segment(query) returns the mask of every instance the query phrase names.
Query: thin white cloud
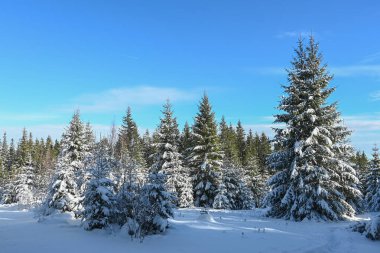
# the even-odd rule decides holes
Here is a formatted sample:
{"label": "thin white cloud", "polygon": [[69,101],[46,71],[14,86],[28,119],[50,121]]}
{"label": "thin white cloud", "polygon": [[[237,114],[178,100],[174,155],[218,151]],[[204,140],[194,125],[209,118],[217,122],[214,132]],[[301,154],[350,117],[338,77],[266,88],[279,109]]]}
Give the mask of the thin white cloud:
{"label": "thin white cloud", "polygon": [[379,62],[380,60],[380,52],[376,52],[376,53],[371,54],[365,57],[360,63],[365,64],[373,63],[375,62]]}
{"label": "thin white cloud", "polygon": [[135,87],[127,87],[111,89],[97,93],[83,95],[78,97],[75,101],[75,104],[69,109],[77,108],[84,112],[111,112],[125,110],[126,107],[130,105],[159,105],[165,102],[166,99],[170,99],[172,102],[185,101],[192,101],[198,98],[200,92],[193,90],[182,90],[177,88],[165,87],[143,86],[137,86]]}
{"label": "thin white cloud", "polygon": [[[35,125],[25,126],[25,127],[27,131],[32,133],[34,138],[45,138],[50,135],[53,139],[59,139],[61,136],[66,126],[67,125],[59,124],[38,124],[40,125]],[[6,132],[9,139],[14,138],[16,142],[21,137],[23,128],[25,128],[22,126],[2,126],[1,129],[1,133]]]}
{"label": "thin white cloud", "polygon": [[249,67],[248,72],[251,72],[255,74],[264,75],[285,75],[287,74],[286,69],[285,67],[259,67],[257,68],[250,68]]}
{"label": "thin white cloud", "polygon": [[315,36],[318,34],[314,32],[296,31],[284,31],[286,32],[281,32],[275,35],[276,38],[281,39],[290,38],[303,37],[307,37],[311,35]]}
{"label": "thin white cloud", "polygon": [[345,116],[344,119],[345,124],[353,131],[351,139],[353,146],[359,150],[363,150],[370,154],[372,148],[375,143],[380,143],[380,114],[372,114],[370,115],[359,115]]}
{"label": "thin white cloud", "polygon": [[3,113],[1,114],[0,115],[0,121],[39,121],[53,119],[57,118],[57,115],[53,114],[49,114],[33,113],[13,113],[11,114],[7,113]]}
{"label": "thin white cloud", "polygon": [[344,121],[345,124],[349,127],[353,129],[354,131],[363,133],[364,132],[369,132],[378,131],[380,136],[380,114],[374,114],[372,115],[359,115],[347,116],[343,117]]}
{"label": "thin white cloud", "polygon": [[350,66],[340,66],[332,67],[330,68],[330,72],[336,76],[346,77],[357,76],[370,76],[379,77],[380,75],[380,65],[354,65]]}
{"label": "thin white cloud", "polygon": [[372,101],[376,101],[380,100],[380,90],[376,91],[370,94],[370,98]]}

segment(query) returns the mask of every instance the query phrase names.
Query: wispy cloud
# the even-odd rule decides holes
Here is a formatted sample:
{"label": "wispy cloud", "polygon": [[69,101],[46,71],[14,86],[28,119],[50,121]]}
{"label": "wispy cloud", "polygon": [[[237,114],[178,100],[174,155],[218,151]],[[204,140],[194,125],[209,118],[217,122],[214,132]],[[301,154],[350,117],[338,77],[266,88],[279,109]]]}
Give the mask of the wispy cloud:
{"label": "wispy cloud", "polygon": [[255,74],[264,75],[287,75],[286,68],[282,67],[259,67],[257,68],[251,68],[247,69],[247,71]]}
{"label": "wispy cloud", "polygon": [[75,99],[74,105],[70,106],[70,111],[74,107],[79,109],[83,112],[109,112],[125,110],[126,107],[130,105],[158,105],[164,103],[166,99],[170,99],[172,102],[185,101],[193,101],[199,97],[200,92],[195,90],[185,90],[176,88],[166,87],[142,86],[138,86],[134,87],[127,87],[111,89],[97,93],[82,95]]}
{"label": "wispy cloud", "polygon": [[[36,124],[38,125],[33,125],[25,126],[26,130],[30,132],[32,132],[34,138],[46,138],[49,134],[52,138],[56,139],[60,138],[66,126],[67,125],[59,124]],[[23,128],[25,127],[21,126],[4,126],[4,125],[0,128],[1,132],[6,132],[9,139],[13,137],[16,141],[20,138]]]}
{"label": "wispy cloud", "polygon": [[330,72],[334,74],[336,76],[348,77],[355,76],[370,76],[379,77],[380,75],[380,65],[352,65],[350,66],[338,66],[332,67],[330,68]]}
{"label": "wispy cloud", "polygon": [[379,62],[380,60],[380,52],[377,52],[366,56],[360,63],[363,64],[368,64],[376,62]]}
{"label": "wispy cloud", "polygon": [[347,116],[343,117],[345,125],[346,125],[353,131],[351,139],[354,146],[355,147],[361,150],[365,150],[366,152],[370,153],[373,144],[380,143],[380,112],[375,114],[367,115],[355,115]]}
{"label": "wispy cloud", "polygon": [[344,117],[344,121],[346,125],[358,132],[362,132],[379,131],[379,135],[380,133],[380,114],[377,114],[373,115],[366,115],[346,116]]}
{"label": "wispy cloud", "polygon": [[317,34],[317,33],[309,31],[310,32],[302,31],[284,31],[286,32],[281,32],[275,35],[276,38],[281,39],[290,38],[303,37],[307,37],[311,35],[316,36]]}
{"label": "wispy cloud", "polygon": [[46,120],[53,119],[57,118],[57,115],[52,114],[32,113],[13,113],[11,114],[7,113],[4,113],[0,114],[0,121],[22,121],[26,122],[31,121],[41,121]]}
{"label": "wispy cloud", "polygon": [[370,94],[370,99],[373,101],[379,101],[380,99],[380,90],[373,92]]}

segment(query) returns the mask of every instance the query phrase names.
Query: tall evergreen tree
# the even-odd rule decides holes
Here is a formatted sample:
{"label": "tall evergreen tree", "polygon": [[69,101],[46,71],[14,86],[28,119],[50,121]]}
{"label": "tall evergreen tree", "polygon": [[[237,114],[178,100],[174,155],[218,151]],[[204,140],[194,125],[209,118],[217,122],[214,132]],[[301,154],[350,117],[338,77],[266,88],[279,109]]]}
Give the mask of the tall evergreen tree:
{"label": "tall evergreen tree", "polygon": [[223,116],[219,125],[219,136],[221,148],[224,154],[224,160],[232,162],[237,164],[239,160],[238,150],[237,146],[236,135],[235,129],[231,126],[228,126],[226,121],[225,120],[224,116]]}
{"label": "tall evergreen tree", "polygon": [[248,186],[248,179],[243,168],[234,165],[227,160],[225,160],[221,168],[222,175],[220,184],[216,192],[217,193],[213,204],[213,207],[217,209],[250,209],[253,205],[253,197],[251,192]]}
{"label": "tall evergreen tree", "polygon": [[29,207],[35,203],[34,194],[35,196],[35,169],[32,164],[32,161],[30,153],[28,156],[29,157],[24,160],[25,164],[20,168],[20,172],[19,173],[16,177],[15,184],[15,201],[19,204],[25,207]]}
{"label": "tall evergreen tree", "polygon": [[144,164],[142,145],[139,135],[137,125],[133,119],[131,109],[132,108],[128,107],[126,114],[123,118],[122,124],[119,131],[119,137],[117,145],[117,150],[118,158],[120,159],[122,155],[128,153],[129,157],[130,157],[140,164]]}
{"label": "tall evergreen tree", "polygon": [[182,207],[187,207],[192,205],[193,200],[191,182],[189,175],[189,169],[184,167],[183,166],[182,158],[178,151],[179,141],[180,136],[179,135],[178,125],[176,119],[173,115],[171,104],[167,101],[162,112],[163,113],[157,133],[157,139],[154,144],[157,152],[153,155],[154,159],[154,162],[151,168],[151,172],[161,173],[165,175],[165,183],[167,190],[173,194],[177,199],[176,203]]}
{"label": "tall evergreen tree", "polygon": [[24,166],[29,158],[28,156],[31,155],[31,148],[29,144],[28,135],[28,133],[26,129],[24,128],[23,130],[22,137],[18,145],[16,153],[17,161],[17,166],[22,167],[20,166]]}
{"label": "tall evergreen tree", "polygon": [[241,167],[243,165],[244,161],[245,152],[246,146],[246,139],[245,132],[240,120],[239,119],[236,129],[236,144],[238,156],[238,163]]}
{"label": "tall evergreen tree", "polygon": [[147,167],[151,167],[153,165],[153,161],[152,156],[155,152],[156,151],[154,146],[153,143],[153,138],[149,132],[147,129],[143,136],[143,154],[145,162],[145,165],[146,163]]}
{"label": "tall evergreen tree", "polygon": [[174,216],[173,207],[173,198],[172,194],[167,191],[165,187],[165,175],[160,173],[153,172],[149,174],[148,183],[143,186],[139,200],[139,205],[138,209],[139,211],[136,218],[140,228],[140,236],[143,237],[146,235],[160,233],[165,231],[169,225],[168,218],[172,217]]}
{"label": "tall evergreen tree", "polygon": [[187,159],[189,156],[192,146],[193,146],[192,141],[192,131],[187,121],[185,124],[182,132],[180,136],[179,152],[182,154],[184,162],[184,163],[187,167]]}
{"label": "tall evergreen tree", "polygon": [[357,151],[355,155],[355,156],[352,157],[352,161],[354,164],[355,169],[358,175],[358,176],[360,183],[360,189],[364,196],[365,196],[367,192],[366,181],[367,176],[369,167],[369,161],[364,151],[362,152]]}
{"label": "tall evergreen tree", "polygon": [[368,210],[373,212],[378,211],[380,211],[380,162],[379,149],[376,145],[373,149],[373,159],[371,160],[370,167],[369,171],[367,175],[366,180],[367,193],[365,197],[366,205]]}
{"label": "tall evergreen tree", "polygon": [[259,169],[261,173],[270,174],[274,174],[272,173],[274,172],[270,171],[270,167],[268,167],[267,160],[272,151],[271,143],[269,138],[265,133],[261,133],[261,135],[256,135],[257,151]]}
{"label": "tall evergreen tree", "polygon": [[215,120],[215,117],[208,99],[207,95],[204,95],[199,106],[199,111],[196,116],[193,128],[193,146],[192,151],[189,157],[189,161],[191,168],[191,173],[193,181],[195,206],[210,207],[213,205],[215,194],[219,184],[220,179],[219,172],[222,162],[223,155],[221,151],[217,134],[217,128]]}
{"label": "tall evergreen tree", "polygon": [[50,214],[51,209],[56,209],[63,212],[72,211],[77,211],[80,209],[79,202],[80,204],[81,193],[79,190],[84,182],[83,178],[85,174],[84,167],[84,160],[88,155],[89,149],[86,140],[86,135],[84,130],[84,126],[80,118],[79,111],[75,112],[69,125],[62,136],[61,149],[59,157],[56,166],[56,172],[47,197],[46,202],[47,208],[45,214]]}
{"label": "tall evergreen tree", "polygon": [[361,194],[356,185],[358,181],[354,170],[346,159],[350,149],[346,142],[350,132],[342,124],[336,103],[327,104],[328,97],[336,90],[327,86],[332,78],[326,71],[326,66],[321,64],[322,58],[318,51],[318,45],[311,36],[309,45],[305,48],[301,40],[299,40],[296,56],[292,63],[293,68],[288,71],[289,86],[283,86],[287,95],[283,97],[278,108],[286,113],[276,115],[276,123],[284,123],[285,127],[276,129],[275,143],[278,148],[270,157],[269,161],[272,168],[278,171],[269,181],[271,190],[266,198],[271,207],[268,215],[299,221],[305,219],[340,220],[347,216],[355,215],[355,208],[350,204],[353,200],[360,201]]}
{"label": "tall evergreen tree", "polygon": [[86,230],[99,229],[106,227],[110,222],[112,209],[114,205],[114,201],[113,184],[109,177],[113,164],[112,158],[110,156],[109,146],[106,139],[102,139],[97,145],[90,168],[90,178],[85,189],[82,214],[84,223],[84,227]]}

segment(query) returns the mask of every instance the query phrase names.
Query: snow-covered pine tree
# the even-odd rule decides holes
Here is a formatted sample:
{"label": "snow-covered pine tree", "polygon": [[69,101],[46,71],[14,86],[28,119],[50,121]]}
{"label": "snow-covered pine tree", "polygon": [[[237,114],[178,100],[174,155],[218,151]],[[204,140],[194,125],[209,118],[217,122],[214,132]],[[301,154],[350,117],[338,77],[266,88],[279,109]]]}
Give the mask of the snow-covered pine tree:
{"label": "snow-covered pine tree", "polygon": [[231,201],[233,199],[231,199],[228,192],[227,193],[227,188],[224,182],[220,182],[218,188],[216,192],[216,195],[214,199],[213,206],[214,209],[232,209],[233,202],[232,204]]}
{"label": "snow-covered pine tree", "polygon": [[16,151],[17,162],[18,168],[25,165],[31,154],[30,146],[28,142],[28,133],[26,129],[24,127],[23,131],[22,136],[18,144]]}
{"label": "snow-covered pine tree", "polygon": [[3,138],[3,154],[5,162],[5,167],[6,173],[5,184],[3,189],[3,193],[2,202],[6,204],[9,204],[16,203],[16,197],[15,184],[14,182],[17,171],[16,149],[15,149],[13,137],[11,140],[8,148],[6,134],[5,132]]}
{"label": "snow-covered pine tree", "polygon": [[142,141],[139,136],[138,131],[137,125],[133,119],[130,107],[128,107],[126,115],[123,118],[122,126],[120,127],[119,132],[118,139],[116,145],[116,150],[115,155],[117,159],[121,164],[125,161],[129,161],[135,164],[136,173],[138,174],[139,185],[143,185],[147,178],[147,170],[143,152],[143,148]]}
{"label": "snow-covered pine tree", "polygon": [[255,136],[255,140],[256,144],[259,169],[260,172],[263,172],[269,176],[269,175],[273,175],[275,172],[271,170],[267,163],[267,160],[269,156],[272,152],[272,147],[271,142],[269,138],[265,133],[261,133],[259,136],[256,132]]}
{"label": "snow-covered pine tree", "polygon": [[220,150],[219,140],[217,134],[217,126],[215,121],[215,117],[208,99],[207,95],[205,94],[202,99],[199,106],[199,111],[196,116],[193,128],[193,147],[188,160],[191,167],[191,174],[193,182],[194,196],[194,202],[195,206],[204,207],[212,207],[220,179],[219,171],[222,164],[223,153]]}
{"label": "snow-covered pine tree", "polygon": [[1,203],[5,204],[9,204],[16,203],[16,189],[13,179],[14,181],[14,175],[8,172],[5,178],[4,183],[5,183],[3,188]]}
{"label": "snow-covered pine tree", "polygon": [[347,138],[351,133],[342,124],[336,103],[327,104],[327,99],[336,89],[327,87],[332,77],[326,71],[326,65],[321,65],[322,57],[318,52],[318,45],[311,36],[309,45],[305,48],[300,38],[295,58],[292,63],[292,68],[288,72],[289,85],[284,87],[287,96],[283,97],[278,108],[286,113],[276,115],[276,123],[283,123],[285,127],[275,129],[276,133],[274,141],[277,150],[273,152],[269,159],[270,166],[279,172],[268,181],[271,190],[265,199],[270,206],[269,216],[300,221],[306,219],[329,220],[342,220],[346,216],[351,216],[355,214],[355,210],[350,204],[352,196],[360,200],[361,194],[356,185],[358,181],[355,171],[342,153],[347,151]]}
{"label": "snow-covered pine tree", "polygon": [[142,147],[142,143],[139,136],[137,125],[133,119],[131,109],[132,108],[128,107],[126,114],[123,118],[122,124],[119,131],[119,136],[117,144],[117,155],[120,160],[122,155],[128,153],[129,157],[144,166],[144,160]]}
{"label": "snow-covered pine tree", "polygon": [[222,150],[224,155],[224,159],[230,161],[230,162],[238,164],[239,161],[238,156],[238,152],[235,129],[231,126],[230,127],[228,126],[224,116],[222,116],[221,121],[219,125],[219,137],[220,141],[221,149]]}
{"label": "snow-covered pine tree", "polygon": [[254,136],[251,129],[246,139],[246,145],[244,159],[244,164],[245,174],[247,178],[248,185],[252,193],[253,197],[254,204],[257,208],[262,206],[262,201],[264,197],[268,190],[268,188],[266,185],[267,180],[269,177],[268,172],[265,167],[260,170],[258,154],[258,145],[257,140]]}
{"label": "snow-covered pine tree", "polygon": [[369,161],[364,151],[361,152],[357,151],[355,155],[355,156],[352,157],[352,161],[355,165],[354,164],[356,172],[357,170],[359,180],[360,182],[360,189],[364,196],[366,196],[367,190],[366,184],[366,180],[368,173]]}
{"label": "snow-covered pine tree", "polygon": [[373,217],[371,220],[363,222],[359,222],[351,227],[353,231],[358,232],[365,235],[368,238],[372,240],[380,240],[380,215],[376,216],[378,217]]}
{"label": "snow-covered pine tree", "polygon": [[368,211],[375,212],[380,211],[380,164],[379,149],[376,145],[373,149],[373,155],[372,153],[373,158],[370,163],[370,166],[369,171],[366,178],[366,187],[367,193],[365,197],[366,206]]}
{"label": "snow-covered pine tree", "polygon": [[233,164],[227,160],[225,160],[221,168],[221,181],[218,188],[216,192],[217,193],[214,202],[213,207],[217,209],[233,209],[237,210],[246,209],[250,209],[254,205],[252,193],[248,186],[248,178],[245,174],[245,171],[239,166]]}
{"label": "snow-covered pine tree", "polygon": [[61,142],[61,149],[56,166],[56,172],[46,200],[47,209],[44,210],[45,214],[50,214],[50,209],[56,209],[63,212],[77,211],[80,210],[81,194],[80,190],[81,186],[84,182],[84,166],[85,168],[84,161],[88,154],[89,150],[86,141],[86,136],[83,124],[80,118],[79,111],[75,112],[71,121],[68,127],[63,134]]}
{"label": "snow-covered pine tree", "polygon": [[164,174],[166,179],[165,184],[167,190],[172,193],[176,200],[175,203],[181,207],[187,207],[192,205],[193,200],[191,182],[189,175],[189,169],[184,167],[183,166],[182,158],[178,151],[179,141],[179,134],[178,125],[175,117],[173,117],[173,113],[171,105],[169,101],[167,101],[162,111],[163,115],[160,122],[157,132],[157,137],[153,145],[155,146],[156,152],[153,156],[154,163],[151,167],[151,172],[160,173]]}
{"label": "snow-covered pine tree", "polygon": [[151,167],[154,161],[152,161],[152,156],[155,152],[156,151],[154,146],[153,143],[153,138],[150,133],[147,129],[143,136],[143,151],[145,163],[148,166],[146,167]]}
{"label": "snow-covered pine tree", "polygon": [[94,149],[96,144],[96,139],[91,125],[88,121],[84,127],[84,136],[86,148],[86,152],[90,152]]}
{"label": "snow-covered pine tree", "polygon": [[380,240],[380,215],[376,216],[378,217],[375,217],[371,220],[367,222],[366,227],[366,234],[365,232],[366,237],[372,240]]}
{"label": "snow-covered pine tree", "polygon": [[63,212],[71,212],[76,210],[79,202],[79,198],[78,189],[77,185],[75,181],[75,174],[74,167],[70,166],[70,162],[68,156],[61,156],[58,160],[56,166],[56,171],[51,184],[42,212],[43,215],[50,215],[56,210]]}
{"label": "snow-covered pine tree", "polygon": [[102,139],[97,145],[94,155],[94,162],[89,170],[90,174],[90,178],[86,186],[84,194],[82,217],[85,230],[100,229],[106,227],[109,223],[113,206],[114,206],[114,199],[113,184],[109,177],[113,164],[112,158],[110,156],[109,146],[106,139]]}
{"label": "snow-covered pine tree", "polygon": [[139,211],[138,209],[139,203],[139,197],[140,191],[142,184],[139,174],[140,169],[140,165],[138,164],[126,154],[125,154],[117,164],[112,171],[111,175],[111,179],[114,183],[116,187],[115,207],[113,212],[112,219],[113,223],[119,224],[120,226],[127,225],[130,227],[128,229],[131,236],[138,236],[138,231],[139,227],[134,225],[138,224],[136,218]]}
{"label": "snow-covered pine tree", "polygon": [[31,207],[35,202],[35,196],[34,198],[35,190],[35,168],[33,167],[31,155],[29,154],[24,162],[25,162],[25,166],[24,164],[20,169],[20,171],[16,177],[15,184],[15,201],[20,205],[24,207]]}
{"label": "snow-covered pine tree", "polygon": [[220,169],[221,176],[219,184],[216,190],[216,194],[214,199],[213,208],[218,209],[234,209],[235,205],[235,201],[238,190],[238,184],[237,180],[238,180],[235,176],[232,163],[228,160],[224,160],[223,164]]}
{"label": "snow-covered pine tree", "polygon": [[246,137],[244,129],[240,120],[239,120],[237,125],[236,128],[236,145],[238,157],[238,165],[242,166],[244,163],[245,152],[246,146]]}
{"label": "snow-covered pine tree", "polygon": [[188,167],[188,163],[187,158],[189,157],[191,150],[192,146],[193,148],[192,141],[192,136],[191,129],[187,121],[185,124],[182,132],[180,137],[180,141],[179,150],[180,154],[182,154],[183,161],[185,166]]}
{"label": "snow-covered pine tree", "polygon": [[39,166],[36,166],[37,173],[36,174],[36,195],[37,203],[41,203],[46,197],[49,187],[52,178],[54,174],[54,168],[57,158],[53,149],[53,142],[50,136],[48,136],[45,144],[42,148],[40,156],[41,161]]}
{"label": "snow-covered pine tree", "polygon": [[160,233],[165,231],[169,224],[167,219],[174,216],[173,208],[173,204],[174,199],[172,194],[166,190],[165,185],[165,175],[160,173],[153,172],[149,174],[149,178],[148,183],[143,186],[139,200],[139,210],[136,218],[140,228],[140,236],[143,237],[146,235]]}

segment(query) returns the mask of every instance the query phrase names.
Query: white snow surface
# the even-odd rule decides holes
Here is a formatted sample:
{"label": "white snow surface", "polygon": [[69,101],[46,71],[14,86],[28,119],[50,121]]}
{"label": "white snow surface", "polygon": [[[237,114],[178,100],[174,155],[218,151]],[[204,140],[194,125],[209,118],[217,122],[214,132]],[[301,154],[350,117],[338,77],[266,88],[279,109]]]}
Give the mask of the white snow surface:
{"label": "white snow surface", "polygon": [[[380,252],[380,242],[371,241],[358,233],[351,231],[348,227],[356,221],[338,222],[294,222],[263,217],[264,210],[260,209],[249,211],[232,211],[210,210],[209,212],[213,219],[199,219],[201,209],[180,209],[175,212],[175,218],[170,220],[170,228],[163,234],[146,237],[142,243],[138,240],[131,240],[126,231],[114,228],[106,230],[85,231],[81,226],[79,220],[75,220],[71,214],[59,214],[49,217],[41,223],[34,218],[34,213],[26,210],[20,211],[16,206],[2,205],[0,209],[0,252],[9,253],[51,253],[84,252],[99,253],[110,252],[114,253],[125,252],[155,252],[159,253],[182,252],[180,253],[193,252],[202,253],[216,252],[220,253],[229,252],[307,252],[311,253],[336,252],[340,253],[353,252]],[[376,216],[376,212],[360,216],[355,220],[364,220]]]}

